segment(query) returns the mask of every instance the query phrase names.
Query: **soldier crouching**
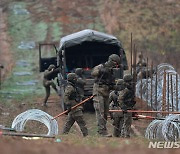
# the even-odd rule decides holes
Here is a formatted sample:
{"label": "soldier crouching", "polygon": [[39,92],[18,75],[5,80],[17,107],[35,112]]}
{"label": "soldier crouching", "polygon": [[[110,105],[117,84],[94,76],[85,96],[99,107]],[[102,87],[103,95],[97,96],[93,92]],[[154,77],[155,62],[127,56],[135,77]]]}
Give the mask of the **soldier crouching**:
{"label": "soldier crouching", "polygon": [[79,94],[77,89],[75,85],[77,81],[77,75],[74,73],[69,73],[67,77],[68,83],[65,89],[64,99],[64,103],[66,104],[68,111],[68,116],[65,123],[63,130],[63,134],[69,134],[67,133],[71,130],[70,129],[74,123],[75,121],[78,124],[81,130],[84,137],[88,135],[88,131],[86,125],[86,124],[83,118],[83,114],[82,110],[83,108],[82,106],[78,106],[78,107],[72,110],[71,111],[71,107],[79,103],[79,102],[81,98],[80,94]]}

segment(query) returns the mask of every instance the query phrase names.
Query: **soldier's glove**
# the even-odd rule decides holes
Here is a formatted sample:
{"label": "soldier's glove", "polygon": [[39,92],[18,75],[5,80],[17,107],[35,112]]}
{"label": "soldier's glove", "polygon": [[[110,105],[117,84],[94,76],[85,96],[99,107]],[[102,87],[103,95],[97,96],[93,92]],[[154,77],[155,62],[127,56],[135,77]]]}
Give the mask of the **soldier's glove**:
{"label": "soldier's glove", "polygon": [[75,101],[79,103],[80,103],[80,99],[78,98],[76,98]]}
{"label": "soldier's glove", "polygon": [[69,104],[67,107],[67,115],[71,110],[71,106]]}

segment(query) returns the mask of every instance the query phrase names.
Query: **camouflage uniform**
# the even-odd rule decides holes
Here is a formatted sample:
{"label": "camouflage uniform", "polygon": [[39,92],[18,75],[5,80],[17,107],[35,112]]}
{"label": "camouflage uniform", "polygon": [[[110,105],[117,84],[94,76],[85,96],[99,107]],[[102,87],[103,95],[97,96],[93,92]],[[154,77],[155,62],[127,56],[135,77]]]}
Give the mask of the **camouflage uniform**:
{"label": "camouflage uniform", "polygon": [[67,85],[65,89],[64,98],[64,102],[67,106],[67,108],[69,111],[67,119],[63,129],[63,134],[68,134],[68,133],[70,129],[74,123],[75,121],[78,124],[83,134],[83,136],[87,136],[88,135],[88,131],[86,127],[86,124],[83,118],[82,106],[80,106],[72,110],[71,111],[71,107],[79,103],[80,101],[80,96],[76,87],[75,86],[76,80],[77,82],[77,77],[75,73],[69,73],[67,77],[68,81]]}
{"label": "camouflage uniform", "polygon": [[114,55],[109,56],[109,59],[105,64],[101,64],[93,68],[91,75],[95,78],[95,82],[93,86],[93,93],[94,97],[93,97],[95,112],[96,112],[96,116],[98,128],[98,133],[103,136],[110,136],[107,132],[106,124],[107,122],[107,117],[109,108],[109,104],[108,100],[110,91],[112,89],[113,85],[115,82],[115,80],[113,76],[113,72],[112,68],[113,68],[120,64],[120,59],[118,55],[112,54]]}
{"label": "camouflage uniform", "polygon": [[125,75],[124,78],[124,80],[126,84],[126,88],[123,90],[119,92],[118,103],[119,101],[120,106],[123,111],[123,124],[122,128],[121,137],[129,138],[130,136],[130,132],[132,121],[132,113],[128,112],[127,111],[127,110],[131,110],[135,104],[134,99],[134,92],[132,82],[132,76],[130,75]]}
{"label": "camouflage uniform", "polygon": [[46,91],[46,95],[44,100],[43,105],[46,106],[48,98],[49,98],[50,94],[50,87],[52,87],[58,94],[58,91],[54,82],[53,81],[55,74],[56,76],[59,71],[58,67],[56,70],[54,65],[50,65],[46,71],[45,69],[43,80],[43,86],[44,86]]}
{"label": "camouflage uniform", "polygon": [[78,77],[76,84],[80,95],[81,97],[81,101],[84,97],[84,92],[85,80],[83,76],[82,77],[83,73],[83,69],[81,68],[77,68],[75,71],[75,73]]}
{"label": "camouflage uniform", "polygon": [[147,64],[144,58],[143,57],[142,53],[140,53],[139,56],[139,60],[136,65],[136,71],[137,79],[146,78],[147,66]]}
{"label": "camouflage uniform", "polygon": [[[123,79],[118,79],[116,82],[116,89],[110,93],[109,98],[109,105],[110,103],[109,108],[111,110],[118,110],[122,109],[120,108],[118,100],[119,92],[125,88],[124,82]],[[111,119],[113,119],[113,123],[114,127],[113,135],[116,137],[120,137],[121,136],[121,132],[123,123],[123,113],[121,112],[112,112],[114,113],[110,113]]]}
{"label": "camouflage uniform", "polygon": [[141,70],[141,69],[147,66],[147,64],[144,58],[143,57],[142,53],[140,53],[138,57],[139,57],[139,61],[137,62],[136,67],[137,75]]}

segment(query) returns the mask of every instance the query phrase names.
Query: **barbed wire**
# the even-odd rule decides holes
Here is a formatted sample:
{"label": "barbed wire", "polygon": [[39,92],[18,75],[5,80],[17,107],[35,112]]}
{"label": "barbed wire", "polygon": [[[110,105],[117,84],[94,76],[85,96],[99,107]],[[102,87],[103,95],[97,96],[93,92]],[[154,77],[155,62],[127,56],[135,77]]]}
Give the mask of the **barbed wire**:
{"label": "barbed wire", "polygon": [[14,119],[11,127],[15,129],[17,131],[23,131],[25,126],[28,121],[32,120],[37,121],[44,124],[48,129],[48,131],[47,135],[57,135],[58,133],[58,124],[56,120],[51,120],[54,118],[45,112],[38,109],[31,109],[29,110],[28,110],[20,114]]}
{"label": "barbed wire", "polygon": [[173,115],[173,114],[166,117],[165,120],[153,120],[149,125],[146,130],[145,135],[146,138],[149,139],[153,139],[169,141],[178,141],[180,138],[180,115]]}
{"label": "barbed wire", "polygon": [[[166,73],[166,85],[170,85],[168,86],[166,86],[166,100],[168,101],[169,105],[170,106],[166,106],[166,110],[169,109],[172,111],[174,109],[178,107],[178,111],[180,111],[180,77],[175,70],[172,65],[165,63],[163,63],[157,66],[157,83],[156,80],[156,75],[154,74],[152,78],[138,80],[136,86],[136,97],[142,98],[145,102],[147,102],[150,107],[152,101],[152,109],[155,110],[162,110],[163,92],[164,77],[164,73]],[[156,88],[156,83],[157,85],[157,91]],[[168,76],[168,74],[173,76]],[[176,79],[176,74],[177,76],[177,80]],[[176,82],[178,80],[177,84]],[[176,88],[177,85],[177,90]],[[156,97],[157,94],[157,99]],[[152,98],[151,96],[152,94]]]}

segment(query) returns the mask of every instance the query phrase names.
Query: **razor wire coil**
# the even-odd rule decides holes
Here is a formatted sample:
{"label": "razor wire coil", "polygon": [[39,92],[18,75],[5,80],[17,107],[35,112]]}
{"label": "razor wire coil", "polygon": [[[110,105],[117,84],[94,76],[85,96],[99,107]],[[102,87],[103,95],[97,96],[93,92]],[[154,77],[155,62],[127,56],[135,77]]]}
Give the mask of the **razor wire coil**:
{"label": "razor wire coil", "polygon": [[54,136],[52,135],[57,135],[58,133],[58,124],[56,120],[51,116],[45,112],[38,109],[32,109],[28,110],[20,114],[13,120],[12,125],[11,127],[15,129],[17,131],[23,131],[25,126],[28,121],[32,120],[37,121],[44,124],[48,129],[48,131],[47,135]]}
{"label": "razor wire coil", "polygon": [[[150,78],[146,79],[138,80],[136,84],[136,97],[142,98],[145,102],[147,102],[150,107],[152,102],[152,109],[155,110],[161,110],[162,108],[163,94],[164,74],[165,73],[170,75],[166,75],[166,100],[168,100],[169,104],[168,108],[169,108],[171,112],[173,109],[177,108],[177,111],[180,111],[180,77],[175,70],[172,65],[165,63],[163,63],[157,66],[157,71],[155,76],[155,74]],[[177,107],[175,102],[178,100],[177,105]],[[156,80],[156,76],[157,74],[157,83]],[[177,81],[176,78],[176,74],[177,76]],[[177,90],[176,88],[177,85]],[[167,111],[167,106],[166,109]],[[151,96],[152,94],[152,98]],[[157,95],[157,99],[156,97]]]}
{"label": "razor wire coil", "polygon": [[180,140],[180,115],[173,115],[173,114],[166,117],[165,120],[153,120],[149,125],[146,130],[145,135],[146,138],[149,139],[153,139],[169,141],[176,141]]}

